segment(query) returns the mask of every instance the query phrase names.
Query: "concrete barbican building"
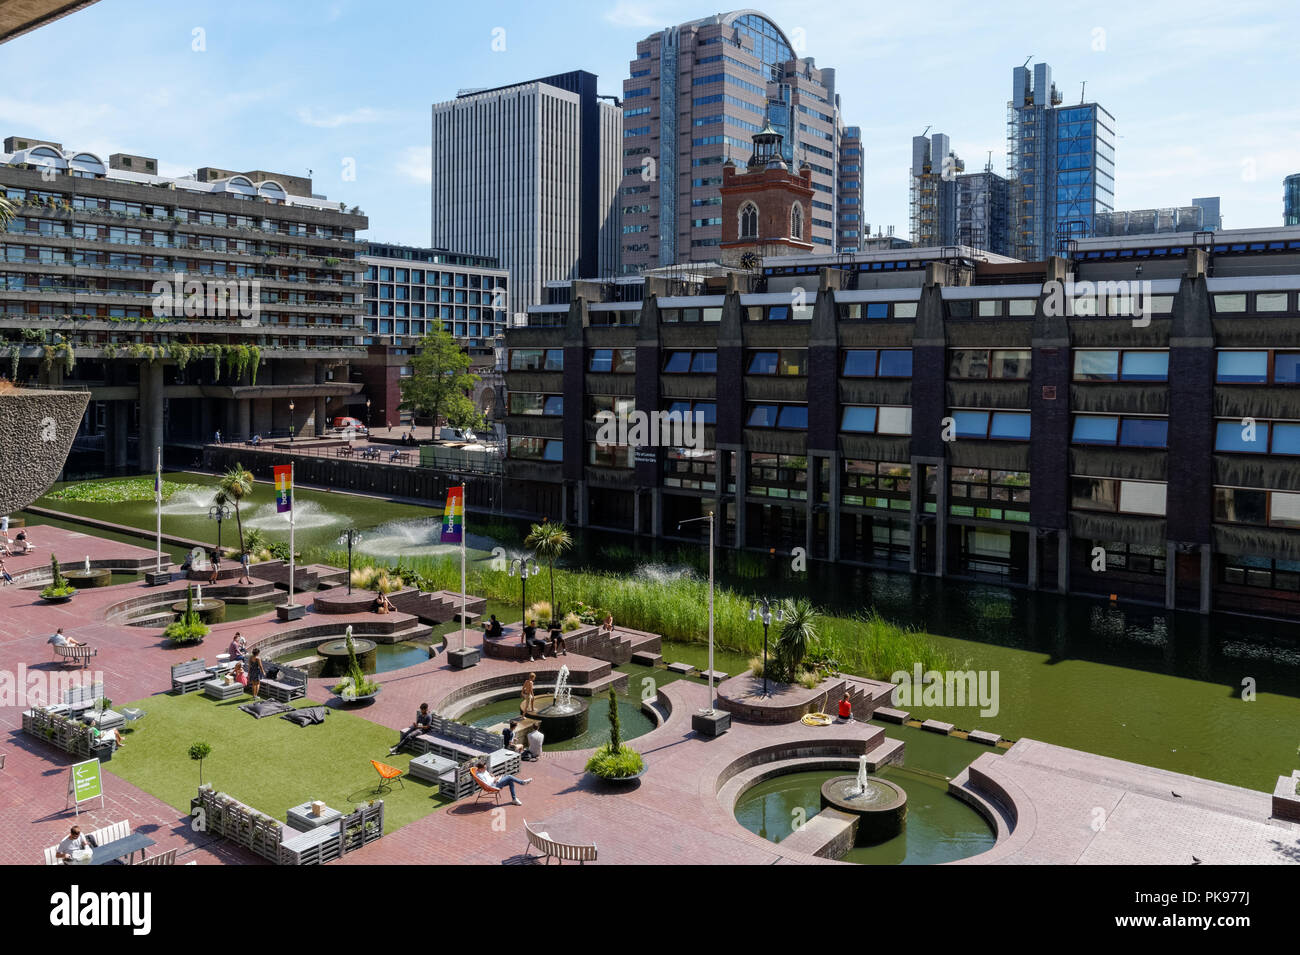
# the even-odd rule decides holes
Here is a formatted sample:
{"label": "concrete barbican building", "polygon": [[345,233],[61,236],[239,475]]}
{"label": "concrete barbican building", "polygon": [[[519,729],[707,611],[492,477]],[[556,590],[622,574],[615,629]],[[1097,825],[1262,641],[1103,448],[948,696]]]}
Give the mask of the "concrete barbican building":
{"label": "concrete barbican building", "polygon": [[192,179],[160,176],[155,158],[124,154],[103,157],[35,139],[10,136],[0,152],[0,187],[17,211],[0,240],[0,374],[19,382],[89,389],[91,399],[68,467],[73,473],[152,468],[155,446],[195,444],[212,440],[219,429],[226,440],[259,434],[316,433],[331,418],[364,408],[359,366],[370,357],[362,341],[362,245],[355,238],[369,223],[359,209],[312,194],[310,180],[263,171],[239,172],[203,166]]}

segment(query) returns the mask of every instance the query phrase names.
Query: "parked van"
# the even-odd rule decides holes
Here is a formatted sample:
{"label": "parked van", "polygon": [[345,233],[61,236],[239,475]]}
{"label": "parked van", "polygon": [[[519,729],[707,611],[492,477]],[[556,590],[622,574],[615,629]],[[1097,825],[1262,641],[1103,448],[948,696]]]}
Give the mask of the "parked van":
{"label": "parked van", "polygon": [[337,417],[333,419],[333,431],[336,433],[350,433],[361,435],[368,435],[368,430],[362,422],[353,417]]}
{"label": "parked van", "polygon": [[467,442],[473,442],[477,440],[473,431],[469,429],[463,429],[451,427],[442,427],[439,432],[439,440],[444,441]]}

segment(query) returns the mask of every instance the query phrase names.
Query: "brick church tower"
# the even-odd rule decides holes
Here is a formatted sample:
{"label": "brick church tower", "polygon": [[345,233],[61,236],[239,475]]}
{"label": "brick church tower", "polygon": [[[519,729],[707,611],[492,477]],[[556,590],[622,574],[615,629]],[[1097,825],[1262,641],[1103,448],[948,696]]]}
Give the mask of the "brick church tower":
{"label": "brick church tower", "polygon": [[753,153],[744,171],[739,170],[730,158],[723,165],[721,264],[737,268],[754,268],[754,257],[806,254],[813,251],[810,217],[814,192],[811,169],[804,162],[797,173],[791,172],[781,154],[782,135],[769,126],[753,136]]}

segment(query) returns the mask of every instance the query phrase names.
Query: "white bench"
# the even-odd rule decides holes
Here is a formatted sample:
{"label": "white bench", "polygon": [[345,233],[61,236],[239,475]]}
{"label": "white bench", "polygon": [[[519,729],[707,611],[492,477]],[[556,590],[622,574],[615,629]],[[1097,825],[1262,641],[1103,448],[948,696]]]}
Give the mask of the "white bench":
{"label": "white bench", "polygon": [[[597,860],[597,848],[595,844],[568,844],[552,839],[547,832],[534,828],[525,819],[524,823],[527,835],[527,848],[536,850],[549,862],[553,857],[562,863],[566,861],[577,861],[581,864]],[[526,857],[533,858],[527,850]]]}
{"label": "white bench", "polygon": [[152,857],[143,858],[138,862],[132,863],[135,865],[158,866],[174,866],[178,850],[174,848],[158,854]]}
{"label": "white bench", "polygon": [[[125,838],[131,834],[130,826],[128,821],[123,820],[84,834],[100,846]],[[57,857],[58,845],[45,848],[44,853],[45,865],[59,865],[63,863]]]}
{"label": "white bench", "polygon": [[82,661],[83,668],[87,667],[89,659],[97,655],[97,648],[88,646],[54,645],[55,656],[61,657],[65,660]]}

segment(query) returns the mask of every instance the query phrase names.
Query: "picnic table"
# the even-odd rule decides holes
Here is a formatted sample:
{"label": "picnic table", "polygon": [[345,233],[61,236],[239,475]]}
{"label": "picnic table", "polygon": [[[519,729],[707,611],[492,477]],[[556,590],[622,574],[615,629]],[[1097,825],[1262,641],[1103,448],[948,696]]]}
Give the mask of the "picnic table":
{"label": "picnic table", "polygon": [[133,833],[123,838],[92,849],[91,865],[102,865],[117,861],[125,857],[132,857],[136,851],[141,852],[142,858],[145,849],[156,844],[155,840],[141,833]]}

